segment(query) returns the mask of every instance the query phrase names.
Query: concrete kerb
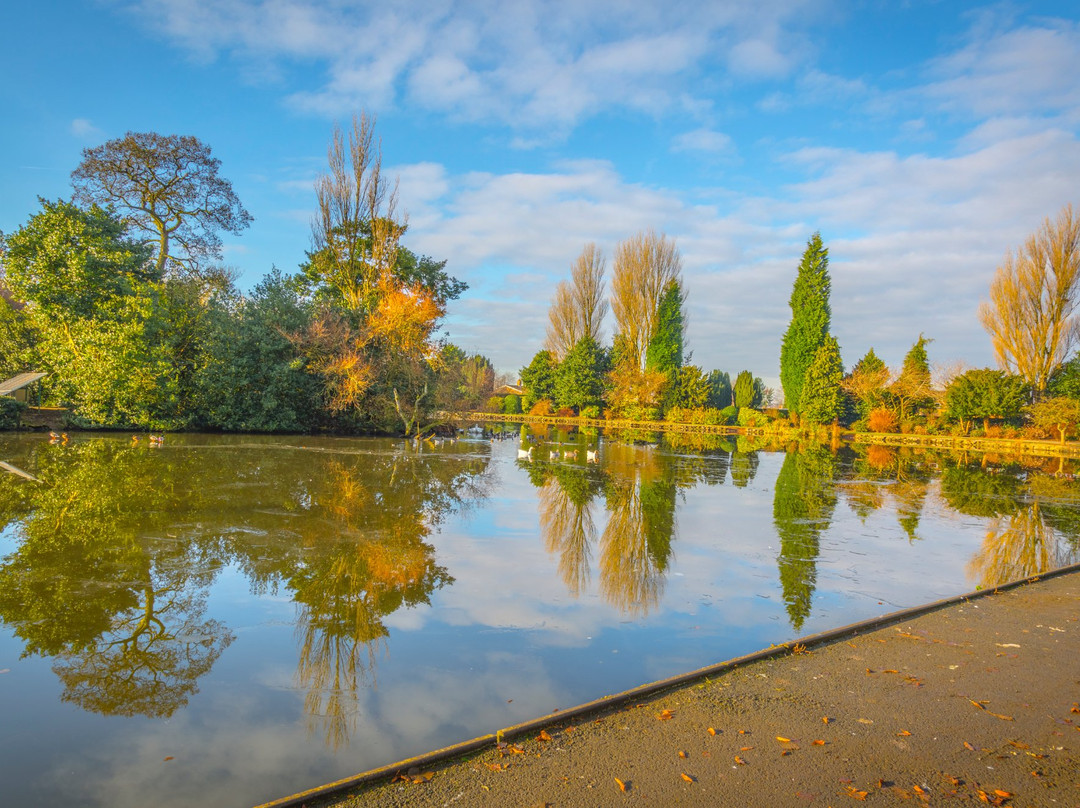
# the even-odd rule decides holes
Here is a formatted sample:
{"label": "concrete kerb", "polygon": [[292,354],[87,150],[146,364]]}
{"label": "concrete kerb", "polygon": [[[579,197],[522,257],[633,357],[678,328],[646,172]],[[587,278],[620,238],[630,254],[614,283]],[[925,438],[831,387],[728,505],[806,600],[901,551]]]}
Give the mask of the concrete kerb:
{"label": "concrete kerb", "polygon": [[656,681],[504,728],[496,732],[363,772],[356,775],[262,804],[255,808],[298,808],[310,800],[326,797],[408,770],[446,762],[497,743],[532,733],[583,715],[601,712],[622,706],[631,701],[727,672],[748,664],[786,654],[796,645],[812,648],[855,636],[957,604],[996,594],[1047,579],[1080,571],[1079,563],[987,589],[983,589],[935,601],[811,635],[702,668]]}

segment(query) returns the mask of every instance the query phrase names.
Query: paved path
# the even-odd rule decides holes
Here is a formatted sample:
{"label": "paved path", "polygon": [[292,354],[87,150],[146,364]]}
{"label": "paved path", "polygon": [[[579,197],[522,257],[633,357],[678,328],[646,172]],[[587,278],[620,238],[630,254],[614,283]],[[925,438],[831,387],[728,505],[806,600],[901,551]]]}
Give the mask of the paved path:
{"label": "paved path", "polygon": [[552,806],[843,806],[863,802],[878,805],[991,805],[1080,807],[1080,573],[1075,572],[967,602],[811,649],[762,661],[622,707],[547,728],[548,741],[533,733],[502,750],[492,747],[453,762],[417,771],[413,781],[381,782],[337,799],[307,802],[308,806]]}

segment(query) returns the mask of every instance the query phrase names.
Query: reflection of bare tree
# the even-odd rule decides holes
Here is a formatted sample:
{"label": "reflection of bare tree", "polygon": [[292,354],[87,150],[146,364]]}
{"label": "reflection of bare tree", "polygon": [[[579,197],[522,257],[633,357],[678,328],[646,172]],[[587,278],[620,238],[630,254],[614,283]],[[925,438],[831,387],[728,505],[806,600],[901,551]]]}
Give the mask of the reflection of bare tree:
{"label": "reflection of bare tree", "polygon": [[169,717],[196,692],[198,679],[209,670],[234,637],[219,621],[202,619],[205,609],[205,590],[185,591],[186,580],[165,583],[157,587],[148,584],[143,587],[141,608],[117,615],[109,631],[87,647],[63,651],[55,660],[53,670],[65,686],[63,700],[75,703],[84,709],[106,715]]}
{"label": "reflection of bare tree", "polygon": [[591,546],[596,539],[596,529],[589,502],[575,502],[556,476],[550,476],[539,490],[539,513],[541,530],[546,550],[559,556],[559,573],[570,594],[576,598],[587,588],[590,576]]}
{"label": "reflection of bare tree", "polygon": [[991,524],[980,550],[970,561],[967,568],[969,576],[977,580],[983,588],[987,588],[1045,573],[1073,562],[1077,554],[1069,541],[1052,528],[1044,516],[1040,502],[1036,500],[1007,517],[1000,517]]}

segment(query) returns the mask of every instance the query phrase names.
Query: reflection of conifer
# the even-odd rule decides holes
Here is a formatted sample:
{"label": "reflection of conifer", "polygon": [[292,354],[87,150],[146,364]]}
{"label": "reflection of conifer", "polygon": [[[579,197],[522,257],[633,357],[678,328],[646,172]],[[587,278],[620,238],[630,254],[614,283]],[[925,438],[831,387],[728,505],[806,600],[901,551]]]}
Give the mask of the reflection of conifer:
{"label": "reflection of conifer", "polygon": [[798,630],[810,614],[812,598],[816,583],[816,562],[821,534],[828,529],[836,503],[834,457],[827,451],[820,448],[786,454],[775,485],[774,508],[774,523],[780,540],[779,573],[785,603],[793,627]]}
{"label": "reflection of conifer", "polygon": [[677,489],[674,480],[660,479],[661,480],[642,481],[640,485],[640,495],[645,537],[650,556],[660,572],[665,572],[671,553],[671,544],[675,536],[675,500]]}
{"label": "reflection of conifer", "polygon": [[744,488],[754,481],[759,463],[758,452],[736,452],[731,455],[730,463],[731,479],[734,486],[738,488]]}

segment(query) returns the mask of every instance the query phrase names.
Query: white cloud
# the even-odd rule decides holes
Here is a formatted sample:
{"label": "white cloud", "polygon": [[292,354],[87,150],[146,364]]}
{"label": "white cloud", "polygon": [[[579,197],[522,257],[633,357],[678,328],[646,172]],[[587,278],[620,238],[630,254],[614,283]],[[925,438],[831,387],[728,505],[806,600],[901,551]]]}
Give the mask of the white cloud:
{"label": "white cloud", "polygon": [[87,118],[76,118],[71,121],[70,128],[70,132],[74,137],[85,140],[93,140],[100,139],[105,134]]}
{"label": "white cloud", "polygon": [[409,102],[465,120],[494,121],[518,127],[571,126],[586,116],[606,109],[625,108],[655,112],[680,104],[688,79],[700,76],[703,70],[728,65],[736,76],[775,77],[786,75],[806,55],[791,21],[817,6],[804,0],[765,4],[742,0],[721,3],[639,4],[613,11],[606,3],[534,0],[510,4],[490,2],[311,3],[291,0],[120,0],[121,4],[154,29],[204,61],[228,53],[272,76],[284,65],[317,67],[316,78],[289,98],[301,110],[336,116],[360,107],[385,109]]}
{"label": "white cloud", "polygon": [[724,133],[705,128],[702,128],[683,133],[675,137],[672,142],[672,150],[679,152],[702,152],[716,154],[722,154],[730,151],[735,147],[732,138]]}

